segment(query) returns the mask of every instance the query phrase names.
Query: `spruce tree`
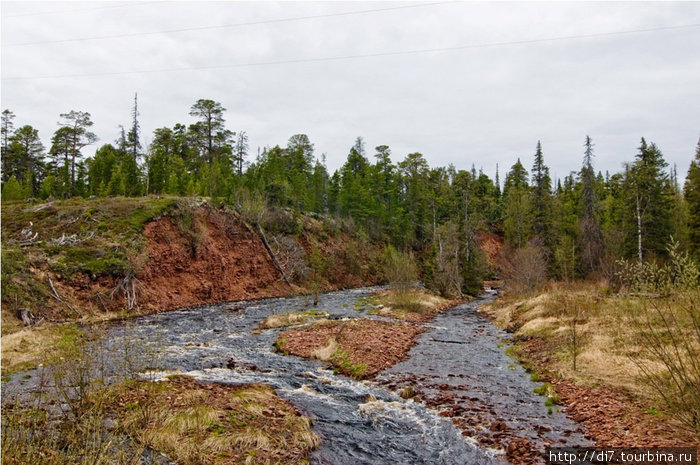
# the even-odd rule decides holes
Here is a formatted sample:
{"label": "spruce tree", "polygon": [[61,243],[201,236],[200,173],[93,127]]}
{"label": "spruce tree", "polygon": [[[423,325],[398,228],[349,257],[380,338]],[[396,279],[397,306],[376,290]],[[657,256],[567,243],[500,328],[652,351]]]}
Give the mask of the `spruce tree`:
{"label": "spruce tree", "polygon": [[581,270],[585,275],[599,269],[604,251],[604,244],[600,221],[600,210],[598,197],[596,191],[596,180],[592,162],[594,145],[590,136],[586,136],[583,164],[579,175],[581,182],[581,207],[579,217],[579,245],[581,265]]}
{"label": "spruce tree", "polygon": [[686,179],[684,189],[684,194],[688,210],[688,236],[689,248],[691,252],[696,258],[700,259],[700,139],[697,145],[694,159],[690,165]]}
{"label": "spruce tree", "polygon": [[532,172],[532,190],[533,194],[532,199],[533,214],[532,225],[533,233],[540,243],[542,245],[551,252],[553,247],[552,220],[552,210],[551,179],[549,173],[549,169],[544,163],[541,143],[538,140]]}
{"label": "spruce tree", "polygon": [[37,194],[44,176],[44,147],[38,135],[38,131],[31,126],[26,125],[19,128],[11,135],[10,140],[9,148],[4,157],[4,176],[13,176],[21,183],[27,186],[29,191],[29,195]]}
{"label": "spruce tree", "polygon": [[532,196],[528,182],[528,175],[527,171],[518,159],[506,176],[504,187],[504,229],[506,242],[510,245],[519,248],[524,246],[530,238],[532,226]]}
{"label": "spruce tree", "polygon": [[0,127],[0,147],[1,153],[0,157],[2,160],[2,181],[4,182],[12,175],[7,174],[9,169],[7,165],[10,140],[14,129],[14,125],[13,120],[16,116],[9,109],[5,109],[2,113]]}
{"label": "spruce tree", "polygon": [[140,136],[140,126],[138,119],[139,114],[138,109],[137,94],[135,94],[132,112],[132,125],[126,137],[126,144],[128,147],[129,152],[136,162],[140,154],[139,150],[141,149]]}
{"label": "spruce tree", "polygon": [[634,162],[628,166],[623,187],[624,193],[625,210],[624,225],[626,237],[625,245],[628,256],[636,256],[640,262],[650,254],[663,257],[667,256],[667,248],[673,232],[671,219],[672,211],[672,190],[668,174],[665,170],[667,164],[661,152],[654,143],[648,144],[643,137]]}

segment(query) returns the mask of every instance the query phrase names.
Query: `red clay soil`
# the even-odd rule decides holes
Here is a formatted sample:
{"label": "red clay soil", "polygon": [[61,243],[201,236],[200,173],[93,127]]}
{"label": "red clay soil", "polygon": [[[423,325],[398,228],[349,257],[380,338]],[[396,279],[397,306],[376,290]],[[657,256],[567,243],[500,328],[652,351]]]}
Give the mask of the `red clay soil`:
{"label": "red clay soil", "polygon": [[164,217],[147,224],[143,233],[147,240],[148,261],[137,277],[142,284],[138,301],[145,312],[172,309],[209,303],[284,295],[290,293],[289,287],[285,284],[257,234],[247,229],[238,221],[234,221],[215,210],[200,208],[194,215],[197,237],[191,237],[181,231],[170,218]]}
{"label": "red clay soil", "polygon": [[[289,330],[281,334],[278,339],[280,348],[284,353],[310,358],[315,351],[326,346],[331,338],[335,338],[340,350],[344,352],[343,357],[333,357],[330,361],[344,374],[365,378],[370,377],[406,358],[409,350],[414,344],[414,340],[424,329],[416,325],[404,323],[363,319],[341,322],[320,322],[304,328]],[[354,372],[347,366],[342,365],[344,360],[355,366],[366,365],[361,373]]]}
{"label": "red clay soil", "polygon": [[[700,441],[674,420],[651,414],[647,411],[649,407],[632,398],[623,390],[610,387],[591,387],[579,386],[568,380],[558,379],[550,380],[560,398],[560,403],[570,418],[583,424],[587,431],[586,436],[599,446],[616,447],[649,447],[694,446],[700,450]],[[550,353],[545,342],[536,338],[524,342],[523,355],[538,371],[546,372],[547,362]]]}
{"label": "red clay soil", "polygon": [[485,253],[489,265],[494,268],[498,268],[500,263],[502,250],[504,241],[503,237],[491,232],[485,231],[478,231],[476,234],[476,239],[478,244]]}

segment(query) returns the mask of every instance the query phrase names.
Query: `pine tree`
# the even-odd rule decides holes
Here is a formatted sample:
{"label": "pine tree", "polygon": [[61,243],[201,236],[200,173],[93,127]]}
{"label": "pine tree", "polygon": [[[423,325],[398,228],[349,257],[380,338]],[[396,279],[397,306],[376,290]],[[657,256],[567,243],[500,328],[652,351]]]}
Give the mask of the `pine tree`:
{"label": "pine tree", "polygon": [[59,115],[64,119],[64,121],[54,135],[50,152],[55,158],[63,157],[65,163],[68,163],[69,171],[70,175],[69,180],[71,194],[75,194],[76,178],[76,168],[82,156],[81,151],[84,147],[97,141],[97,136],[88,130],[93,124],[89,112],[71,111],[68,113]]}
{"label": "pine tree", "polygon": [[696,258],[700,259],[700,139],[697,145],[694,159],[690,165],[686,179],[684,189],[684,194],[688,210],[688,236],[689,248]]}
{"label": "pine tree", "polygon": [[226,110],[220,103],[212,100],[204,99],[200,99],[192,106],[189,114],[199,118],[198,122],[190,126],[188,131],[193,141],[199,148],[201,156],[206,163],[211,164],[215,157],[224,157],[231,154],[232,150],[231,145],[231,140],[234,135],[232,131],[226,129],[223,115]]}

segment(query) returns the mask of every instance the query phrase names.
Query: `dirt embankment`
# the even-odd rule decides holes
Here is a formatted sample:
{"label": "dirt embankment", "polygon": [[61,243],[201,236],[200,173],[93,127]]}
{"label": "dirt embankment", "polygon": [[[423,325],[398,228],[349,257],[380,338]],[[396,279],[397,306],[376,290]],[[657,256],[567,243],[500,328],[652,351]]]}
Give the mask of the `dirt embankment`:
{"label": "dirt embankment", "polygon": [[148,258],[143,269],[136,277],[140,282],[138,300],[143,309],[148,312],[226,301],[284,295],[294,292],[282,279],[280,272],[276,269],[258,234],[248,229],[241,223],[213,209],[200,208],[193,213],[191,231],[185,231],[167,216],[146,224],[143,234],[146,238]]}

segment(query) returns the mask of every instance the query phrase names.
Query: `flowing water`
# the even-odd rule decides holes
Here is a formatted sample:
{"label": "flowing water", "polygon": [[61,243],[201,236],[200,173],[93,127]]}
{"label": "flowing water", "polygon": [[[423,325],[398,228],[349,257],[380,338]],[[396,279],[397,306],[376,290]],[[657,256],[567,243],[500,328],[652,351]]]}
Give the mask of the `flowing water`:
{"label": "flowing water", "polygon": [[[140,366],[155,369],[150,375],[157,377],[176,372],[189,375],[201,380],[225,383],[265,383],[274,387],[280,396],[291,402],[313,420],[314,430],[322,438],[322,446],[312,455],[311,462],[319,464],[496,464],[505,462],[502,452],[479,445],[454,425],[452,419],[439,415],[439,409],[426,407],[425,403],[402,399],[386,387],[412,382],[423,398],[469,399],[471,410],[503,419],[509,428],[530,439],[539,447],[556,442],[568,445],[586,444],[576,425],[559,412],[548,413],[541,397],[533,394],[534,384],[523,370],[505,354],[504,342],[508,335],[491,325],[475,311],[476,303],[463,304],[435,318],[410,353],[410,358],[383,373],[377,381],[356,381],[341,375],[336,375],[321,362],[274,353],[274,344],[280,329],[257,330],[259,322],[271,314],[307,310],[311,303],[310,297],[292,297],[198,307],[142,317],[112,326],[102,340],[108,355],[106,366],[117,372],[120,364],[136,355],[141,358]],[[371,295],[375,287],[321,294],[317,308],[330,314],[331,318],[359,317],[378,318],[355,306],[357,299]],[[463,417],[471,414],[462,410]]]}

